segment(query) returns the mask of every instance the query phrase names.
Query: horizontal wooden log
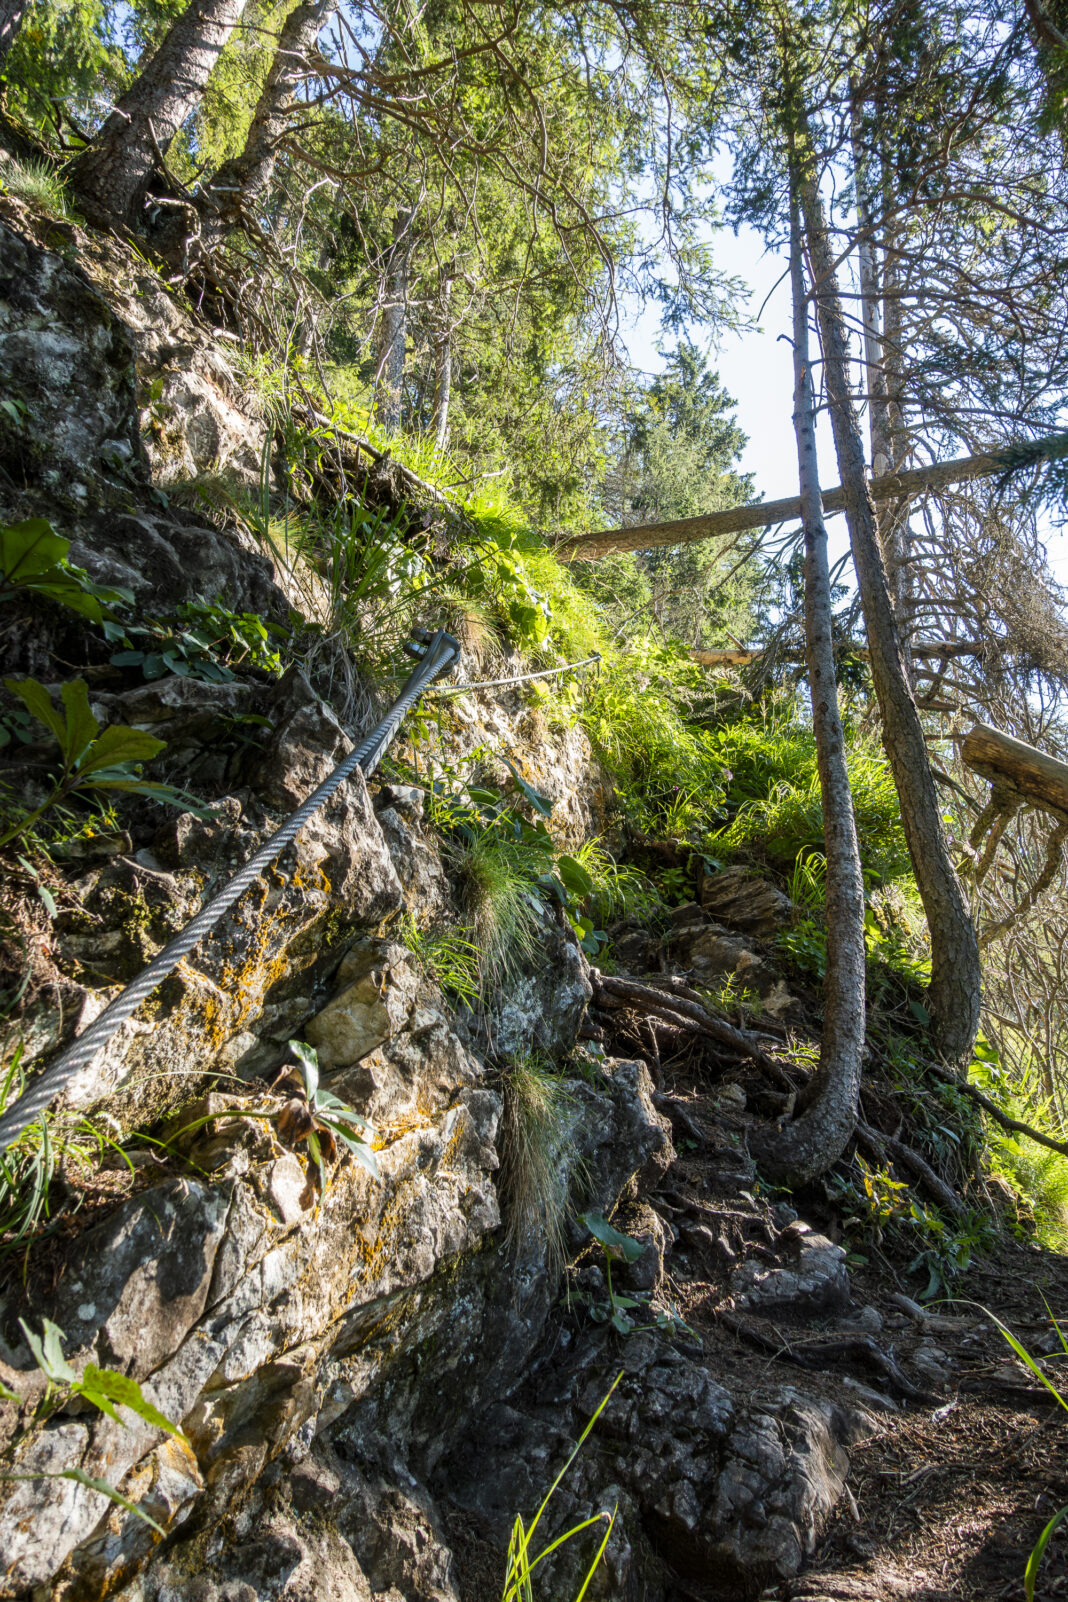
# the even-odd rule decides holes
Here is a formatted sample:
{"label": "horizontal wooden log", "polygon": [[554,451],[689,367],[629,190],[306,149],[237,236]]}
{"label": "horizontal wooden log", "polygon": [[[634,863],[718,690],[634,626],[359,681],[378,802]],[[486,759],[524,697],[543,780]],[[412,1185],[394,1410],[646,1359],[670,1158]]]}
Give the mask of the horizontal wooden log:
{"label": "horizontal wooden log", "polygon": [[[697,517],[656,524],[586,533],[561,541],[555,552],[563,561],[594,561],[612,553],[684,544],[769,527],[800,517],[800,497],[792,496],[773,501],[737,506]],[[988,477],[1014,470],[1018,452],[984,453],[872,478],[869,485],[875,501],[904,499],[983,477]],[[1056,434],[1025,445],[1028,462],[1064,452],[1065,434]],[[823,508],[827,515],[845,510],[845,496],[841,485],[823,491]]]}
{"label": "horizontal wooden log", "polygon": [[[921,641],[914,641],[909,647],[913,656],[946,660],[961,657],[981,658],[988,648],[983,642],[969,641]],[[694,661],[707,667],[746,666],[758,661],[765,653],[763,649],[749,649],[733,647],[716,649],[692,648],[689,654]],[[869,653],[866,646],[850,644],[847,649],[849,654],[866,661]],[[805,654],[799,647],[781,654],[781,659],[800,662]]]}
{"label": "horizontal wooden log", "polygon": [[984,723],[976,723],[966,734],[962,744],[962,758],[968,766],[988,780],[1007,784],[1033,805],[1068,816],[1068,765],[1015,738]]}

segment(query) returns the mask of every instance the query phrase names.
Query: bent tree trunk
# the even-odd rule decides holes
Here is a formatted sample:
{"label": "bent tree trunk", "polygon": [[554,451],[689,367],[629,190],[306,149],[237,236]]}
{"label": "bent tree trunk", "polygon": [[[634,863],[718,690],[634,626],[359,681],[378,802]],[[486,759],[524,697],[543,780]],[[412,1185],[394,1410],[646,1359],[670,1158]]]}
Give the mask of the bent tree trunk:
{"label": "bent tree trunk", "polygon": [[978,1025],[980,1004],[980,962],[975,928],[942,832],[941,813],[923,732],[900,643],[865,470],[863,445],[849,380],[850,358],[833,254],[811,154],[811,142],[804,127],[807,159],[800,183],[800,198],[824,359],[830,414],[852,551],[867,632],[873,680],[883,722],[885,746],[897,790],[907,843],[932,942],[932,977],[929,995],[936,1046],[958,1067],[968,1058]]}
{"label": "bent tree trunk", "polygon": [[750,1139],[762,1169],[775,1181],[797,1187],[810,1182],[829,1167],[843,1151],[855,1128],[865,1024],[864,895],[860,857],[846,761],[845,739],[838,706],[826,533],[818,477],[813,393],[808,355],[808,318],[796,198],[791,215],[791,267],[794,349],[794,418],[804,533],[806,654],[823,813],[826,866],[827,969],[824,990],[824,1021],[819,1068],[811,1085],[804,1113],[782,1130]]}
{"label": "bent tree trunk", "polygon": [[336,11],[338,0],[303,0],[284,22],[268,75],[255,109],[242,152],[221,165],[199,197],[201,248],[210,256],[240,224],[243,215],[253,210],[272,183],[280,147],[292,114],[295,88],[308,69],[307,57],[315,50],[321,31]]}
{"label": "bent tree trunk", "polygon": [[159,154],[165,154],[176,133],[200,103],[210,75],[244,8],[245,0],[194,0],[170,27],[160,47],[89,144],[71,163],[70,180],[91,213],[130,224],[140,223]]}
{"label": "bent tree trunk", "polygon": [[[757,502],[665,523],[622,527],[574,535],[556,545],[557,558],[566,561],[595,561],[611,553],[691,543],[752,530],[767,528],[802,515],[798,496],[766,502]],[[885,474],[875,478],[869,487],[872,498],[877,502],[911,498],[979,478],[997,476],[1038,462],[1063,458],[1068,452],[1068,435],[1063,432],[1007,446],[1002,450]],[[846,491],[841,485],[822,492],[824,515],[846,509]]]}

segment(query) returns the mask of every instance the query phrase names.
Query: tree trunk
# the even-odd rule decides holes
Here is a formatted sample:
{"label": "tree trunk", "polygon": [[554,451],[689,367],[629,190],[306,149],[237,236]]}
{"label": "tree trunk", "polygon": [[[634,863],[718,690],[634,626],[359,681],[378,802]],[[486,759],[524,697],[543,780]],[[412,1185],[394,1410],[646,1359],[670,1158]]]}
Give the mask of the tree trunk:
{"label": "tree trunk", "polygon": [[393,243],[388,258],[385,299],[379,333],[375,411],[379,422],[388,429],[399,429],[402,419],[402,394],[406,352],[408,284],[412,241],[411,235],[412,215],[411,211],[401,211],[395,218]]}
{"label": "tree trunk", "polygon": [[[883,338],[883,306],[880,265],[875,238],[869,176],[854,117],[853,154],[859,230],[858,266],[864,353],[865,387],[871,457],[871,474],[873,481],[893,471],[897,464],[890,413],[886,348]],[[904,625],[907,559],[907,505],[890,503],[879,507],[878,529],[898,624]]]}
{"label": "tree trunk", "polygon": [[28,5],[28,0],[0,0],[0,77],[3,73],[7,57],[19,33]]}
{"label": "tree trunk", "polygon": [[449,436],[449,413],[451,397],[452,369],[451,327],[450,316],[452,293],[452,278],[444,275],[441,283],[440,296],[440,324],[435,341],[435,385],[432,427],[436,448],[443,453],[447,448]]}
{"label": "tree trunk", "polygon": [[239,224],[243,213],[251,212],[269,187],[276,167],[280,146],[290,121],[296,87],[307,70],[307,58],[315,51],[321,31],[336,11],[338,0],[303,0],[284,22],[266,81],[257,103],[242,152],[221,165],[199,196],[201,248],[209,257]]}
{"label": "tree trunk", "polygon": [[91,216],[134,224],[141,223],[159,153],[164,155],[176,133],[200,103],[207,81],[243,11],[245,0],[194,0],[174,22],[154,56],[119,102],[90,144],[75,158],[70,167],[71,182]]}
{"label": "tree trunk", "polygon": [[814,404],[808,349],[808,305],[805,289],[796,198],[791,207],[791,274],[793,301],[794,418],[804,530],[806,653],[823,814],[826,878],[827,969],[824,990],[824,1021],[819,1069],[809,1089],[806,1108],[798,1119],[775,1133],[751,1137],[751,1146],[764,1172],[774,1181],[796,1187],[810,1182],[828,1168],[843,1151],[855,1128],[865,1027],[864,888],[846,759],[845,741],[837,698],[827,540],[819,486]]}
{"label": "tree trunk", "polygon": [[[976,931],[942,833],[941,813],[921,723],[895,623],[893,607],[877,531],[874,507],[865,473],[863,447],[850,384],[850,358],[832,251],[816,175],[809,153],[799,188],[825,365],[825,380],[850,540],[867,632],[873,680],[882,716],[885,746],[898,792],[905,834],[931,937],[932,979],[929,993],[936,1045],[954,1065],[962,1065],[970,1052],[979,1022],[980,970]],[[807,126],[801,130],[811,151]]]}
{"label": "tree trunk", "polygon": [[[624,527],[573,536],[557,545],[556,553],[561,560],[596,560],[615,552],[685,544],[774,525],[801,517],[800,499],[795,496],[768,502],[752,503],[690,518],[658,524]],[[1015,447],[883,475],[872,482],[868,491],[875,502],[911,497],[967,481],[1004,474],[1021,465],[1033,466],[1036,461],[1064,456],[1068,447],[1068,434],[1057,433],[1026,444],[1025,460],[1018,461]],[[823,492],[824,513],[845,511],[847,506],[847,490],[841,485]]]}

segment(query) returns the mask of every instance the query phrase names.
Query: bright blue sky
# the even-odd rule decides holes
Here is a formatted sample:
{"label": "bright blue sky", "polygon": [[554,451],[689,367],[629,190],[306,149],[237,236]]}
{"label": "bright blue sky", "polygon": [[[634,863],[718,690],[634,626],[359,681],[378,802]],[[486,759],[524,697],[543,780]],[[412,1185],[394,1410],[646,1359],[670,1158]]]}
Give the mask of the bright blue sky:
{"label": "bright blue sky", "polygon": [[[789,333],[791,322],[789,290],[784,256],[765,253],[762,238],[751,228],[742,228],[736,236],[727,228],[714,235],[716,265],[727,274],[739,276],[750,286],[749,312],[755,316],[768,295],[757,330],[741,334],[724,333],[710,357],[727,391],[736,399],[739,424],[749,438],[739,466],[754,473],[757,487],[768,500],[797,493],[797,458],[791,419],[793,378],[790,345],[778,336]],[[624,322],[624,336],[636,365],[655,372],[663,364],[656,348],[659,326],[656,309]],[[829,487],[840,482],[826,415],[819,420],[818,439],[822,482]],[[1068,533],[1047,528],[1051,568],[1060,582],[1068,585]],[[831,561],[837,560],[848,548],[844,519],[838,515],[828,520]]]}

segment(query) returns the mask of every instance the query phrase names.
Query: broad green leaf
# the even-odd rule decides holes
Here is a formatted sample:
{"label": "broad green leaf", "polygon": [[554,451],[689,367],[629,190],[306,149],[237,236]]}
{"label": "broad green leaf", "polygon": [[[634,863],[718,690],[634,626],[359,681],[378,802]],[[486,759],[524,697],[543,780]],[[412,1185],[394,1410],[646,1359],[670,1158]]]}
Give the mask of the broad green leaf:
{"label": "broad green leaf", "polygon": [[99,724],[90,709],[86,682],[80,678],[64,683],[61,688],[61,697],[66,713],[66,730],[61,743],[65,767],[69,770],[74,768],[99,734]]}
{"label": "broad green leaf", "polygon": [[41,518],[34,518],[18,523],[0,527],[0,570],[6,583],[13,585],[23,584],[38,575],[50,574],[60,566],[69,551],[69,541],[56,534],[49,522]]}
{"label": "broad green leaf", "polygon": [[316,1098],[316,1110],[328,1115],[332,1119],[348,1124],[367,1132],[371,1132],[371,1126],[368,1120],[331,1093],[320,1089]]}
{"label": "broad green leaf", "polygon": [[544,816],[552,815],[553,803],[550,798],[538,791],[526,781],[513,763],[506,757],[501,758],[512,774],[522,793],[535,809]]}
{"label": "broad green leaf", "polygon": [[19,1318],[19,1323],[37,1365],[51,1382],[66,1384],[76,1383],[77,1376],[64,1357],[62,1351],[63,1332],[50,1319],[44,1318],[42,1322],[44,1342]]}
{"label": "broad green leaf", "polygon": [[319,1082],[319,1067],[316,1050],[305,1043],[291,1039],[288,1046],[298,1061],[309,1101],[314,1103],[318,1092]]}
{"label": "broad green leaf", "polygon": [[[162,1536],[166,1536],[167,1532],[162,1526],[139,1506],[122,1495],[116,1488],[106,1481],[91,1475],[79,1468],[72,1468],[47,1477],[64,1478],[78,1483],[103,1495],[140,1519],[156,1531]],[[25,1476],[25,1478],[35,1478],[38,1476]]]}
{"label": "broad green leaf", "polygon": [[130,763],[150,760],[165,748],[166,743],[138,729],[123,725],[111,725],[102,731],[81,763],[78,770],[81,777],[103,769],[107,769]]}
{"label": "broad green leaf", "polygon": [[567,890],[582,899],[591,894],[594,888],[594,881],[586,868],[572,856],[562,855],[557,860],[557,871]]}
{"label": "broad green leaf", "polygon": [[16,679],[6,678],[3,682],[7,689],[21,698],[32,715],[47,727],[62,745],[64,741],[65,729],[65,722],[61,714],[57,711],[45,686],[33,678]]}
{"label": "broad green leaf", "polygon": [[614,1255],[628,1262],[635,1262],[644,1249],[642,1244],[614,1229],[601,1213],[594,1212],[579,1215],[578,1221],[586,1228],[597,1241]]}
{"label": "broad green leaf", "polygon": [[[144,1395],[139,1384],[131,1377],[91,1364],[86,1367],[77,1387],[81,1394],[99,1408],[103,1397],[107,1402],[126,1406],[147,1423],[173,1436],[182,1437],[182,1431],[161,1413]],[[102,1411],[109,1411],[109,1407],[103,1407]]]}
{"label": "broad green leaf", "polygon": [[55,577],[40,581],[30,580],[28,586],[36,593],[58,602],[95,623],[103,622],[103,611],[99,600],[85,589],[71,576],[61,573]]}
{"label": "broad green leaf", "polygon": [[360,1164],[378,1181],[381,1177],[375,1155],[370,1146],[353,1138],[341,1127],[332,1120],[324,1119],[336,1136],[355,1157]]}

